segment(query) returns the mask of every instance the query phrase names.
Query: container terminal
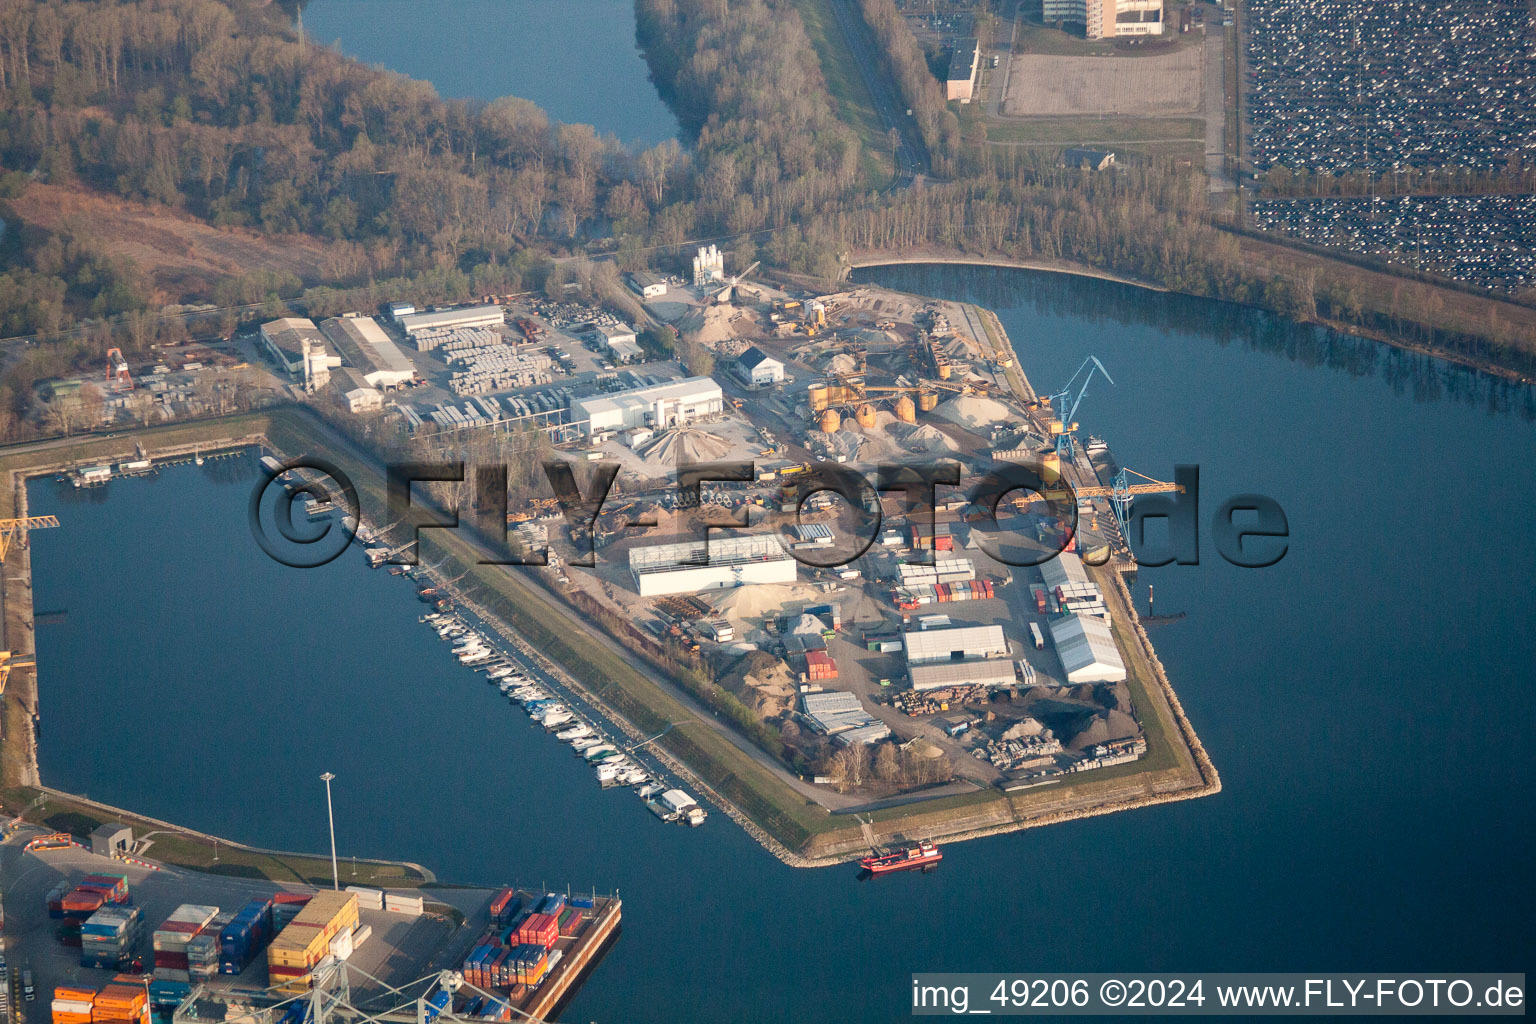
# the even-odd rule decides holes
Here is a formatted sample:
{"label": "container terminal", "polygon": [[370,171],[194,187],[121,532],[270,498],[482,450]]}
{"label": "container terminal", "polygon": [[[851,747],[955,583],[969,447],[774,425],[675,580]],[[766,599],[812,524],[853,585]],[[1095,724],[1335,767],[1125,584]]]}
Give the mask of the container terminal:
{"label": "container terminal", "polygon": [[622,903],[616,896],[517,886],[411,891],[349,886],[334,889],[282,888],[270,882],[164,869],[150,862],[92,853],[68,839],[23,828],[0,849],[7,878],[0,991],[20,997],[9,1001],[6,1024],[339,1024],[360,1020],[422,1024],[435,1021],[498,1022],[552,1018],[587,979],[620,932]]}

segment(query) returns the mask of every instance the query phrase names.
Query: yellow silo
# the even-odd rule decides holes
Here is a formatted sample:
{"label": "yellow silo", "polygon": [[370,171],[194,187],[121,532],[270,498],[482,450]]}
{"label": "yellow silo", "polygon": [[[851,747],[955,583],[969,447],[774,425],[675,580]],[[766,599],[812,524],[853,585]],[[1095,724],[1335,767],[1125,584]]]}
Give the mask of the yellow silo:
{"label": "yellow silo", "polygon": [[1055,483],[1060,477],[1061,463],[1060,456],[1054,452],[1049,452],[1042,456],[1042,478],[1047,483]]}
{"label": "yellow silo", "polygon": [[828,401],[828,388],[824,385],[812,385],[809,390],[808,395],[810,408],[814,411],[819,411],[826,408]]}
{"label": "yellow silo", "polygon": [[901,422],[910,424],[915,423],[916,415],[915,405],[910,397],[902,394],[895,403],[895,416]]}
{"label": "yellow silo", "polygon": [[951,376],[951,365],[947,362],[942,362],[937,364],[937,371],[939,379],[948,380]]}
{"label": "yellow silo", "polygon": [[829,434],[837,432],[841,425],[841,421],[839,413],[834,409],[827,409],[823,413],[820,419],[820,428],[824,433]]}
{"label": "yellow silo", "polygon": [[856,420],[860,427],[868,429],[874,429],[877,423],[877,415],[875,407],[871,404],[866,403],[859,407],[856,414]]}
{"label": "yellow silo", "polygon": [[921,391],[918,396],[918,410],[925,412],[932,411],[938,405],[938,394],[934,391]]}

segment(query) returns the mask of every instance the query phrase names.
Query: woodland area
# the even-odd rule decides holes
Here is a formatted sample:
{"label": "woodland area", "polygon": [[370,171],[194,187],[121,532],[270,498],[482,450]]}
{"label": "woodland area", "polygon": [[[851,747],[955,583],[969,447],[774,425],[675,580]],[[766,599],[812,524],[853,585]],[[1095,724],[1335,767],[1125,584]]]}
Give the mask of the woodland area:
{"label": "woodland area", "polygon": [[0,4],[0,202],[0,334],[45,337],[76,325],[101,324],[11,362],[1,402],[20,410],[31,382],[100,355],[113,343],[135,350],[182,329],[153,315],[163,303],[142,267],[107,251],[84,217],[50,229],[24,222],[9,206],[36,181],[169,210],[212,227],[325,244],[323,269],[308,276],[268,269],[212,277],[184,299],[223,306],[225,330],[242,314],[267,315],[288,305],[319,317],[397,297],[439,302],[563,283],[572,272],[550,256],[613,254],[601,278],[587,265],[583,291],[623,304],[614,269],[679,265],[691,239],[724,238],[738,267],[760,258],[784,270],[830,281],[849,249],[929,248],[1081,262],[1183,291],[1384,331],[1410,326],[1437,344],[1473,344],[1514,365],[1532,362],[1530,333],[1506,321],[1437,332],[1432,287],[1410,282],[1382,297],[1330,273],[1272,271],[1243,252],[1244,242],[1212,225],[1200,172],[1159,161],[1129,162],[1108,176],[1063,168],[1055,153],[992,146],[967,137],[892,0],[859,0],[892,74],[919,121],[936,175],[921,188],[885,194],[861,176],[860,140],[836,117],[816,53],[792,0],[637,0],[637,28],[655,79],[685,125],[688,139],[632,150],[586,126],[555,124],[530,101],[508,97],[487,103],[443,100],[428,84],[363,65],[300,39],[279,7],[248,0],[3,0]]}

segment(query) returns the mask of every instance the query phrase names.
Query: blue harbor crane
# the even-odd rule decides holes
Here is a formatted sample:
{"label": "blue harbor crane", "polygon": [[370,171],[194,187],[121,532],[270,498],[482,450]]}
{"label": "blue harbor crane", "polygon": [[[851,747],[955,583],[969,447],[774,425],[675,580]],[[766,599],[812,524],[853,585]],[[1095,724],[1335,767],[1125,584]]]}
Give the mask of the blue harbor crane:
{"label": "blue harbor crane", "polygon": [[[1096,370],[1113,386],[1114,382],[1097,357],[1089,355],[1062,389],[1050,397],[1051,405],[1058,415],[1061,428],[1056,437],[1056,455],[1071,459],[1076,414]],[[1072,389],[1082,377],[1081,383],[1069,410],[1065,410],[1066,402],[1072,395]]]}

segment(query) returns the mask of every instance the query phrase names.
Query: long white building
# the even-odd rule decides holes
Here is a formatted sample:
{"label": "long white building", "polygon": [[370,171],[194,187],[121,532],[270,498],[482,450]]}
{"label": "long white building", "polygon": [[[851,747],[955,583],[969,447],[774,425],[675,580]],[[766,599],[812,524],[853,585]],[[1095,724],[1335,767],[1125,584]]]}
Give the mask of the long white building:
{"label": "long white building", "polygon": [[637,592],[644,597],[725,589],[757,583],[795,583],[799,565],[784,548],[775,535],[734,537],[714,537],[708,543],[701,541],[637,547],[629,551],[629,563]]}
{"label": "long white building", "polygon": [[584,424],[587,434],[611,433],[641,427],[660,429],[684,425],[721,413],[724,406],[723,392],[718,383],[710,377],[694,377],[615,393],[597,395],[570,400],[570,418],[573,423]]}
{"label": "long white building", "polygon": [[321,330],[367,385],[377,388],[392,388],[402,386],[415,378],[415,367],[373,318],[364,316],[343,316],[326,320],[320,326]]}
{"label": "long white building", "polygon": [[929,629],[909,631],[903,635],[907,661],[909,665],[1008,657],[1008,647],[1002,626],[993,624]]}
{"label": "long white building", "polygon": [[490,304],[426,313],[411,313],[398,316],[397,321],[407,334],[413,336],[421,332],[448,329],[459,327],[485,327],[498,326],[506,323],[502,306]]}

